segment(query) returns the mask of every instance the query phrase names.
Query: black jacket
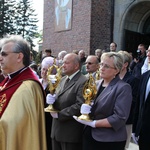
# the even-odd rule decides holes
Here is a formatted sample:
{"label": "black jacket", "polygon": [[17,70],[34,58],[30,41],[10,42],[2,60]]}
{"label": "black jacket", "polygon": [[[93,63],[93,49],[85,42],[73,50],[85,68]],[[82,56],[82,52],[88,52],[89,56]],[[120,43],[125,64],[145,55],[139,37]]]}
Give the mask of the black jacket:
{"label": "black jacket", "polygon": [[150,91],[149,94],[146,100],[145,101],[145,96],[146,88],[150,75],[150,70],[146,72],[141,76],[141,77],[139,85],[138,96],[137,102],[136,104],[135,115],[133,127],[133,133],[134,131],[136,136],[142,135],[142,136],[144,140],[148,140],[149,139],[150,131]]}

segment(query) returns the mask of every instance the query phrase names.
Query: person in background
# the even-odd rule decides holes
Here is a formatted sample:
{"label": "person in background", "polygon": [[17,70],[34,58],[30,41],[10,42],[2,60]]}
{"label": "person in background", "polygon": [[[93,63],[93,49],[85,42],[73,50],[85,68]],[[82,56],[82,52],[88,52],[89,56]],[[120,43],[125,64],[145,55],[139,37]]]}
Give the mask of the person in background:
{"label": "person in background", "polygon": [[0,84],[5,78],[5,76],[3,74],[1,68],[0,70]]}
{"label": "person in background", "polygon": [[139,80],[130,73],[132,72],[129,72],[129,66],[132,60],[132,58],[130,54],[128,52],[124,51],[119,51],[118,53],[120,54],[123,59],[123,65],[122,70],[121,70],[119,75],[120,79],[121,79],[129,84],[130,84],[130,85],[132,89],[132,103],[130,112],[129,117],[126,123],[127,137],[126,145],[125,146],[125,150],[127,150],[129,146],[129,144],[131,140],[132,133],[133,123],[133,119],[135,111],[135,105],[137,100],[138,88]]}
{"label": "person in background", "polygon": [[80,50],[78,54],[81,62],[81,65],[85,63],[86,59],[85,51],[84,50]]}
{"label": "person in background", "polygon": [[134,139],[136,139],[138,143],[139,147],[139,150],[149,150],[150,140],[149,136],[150,136],[150,102],[150,70],[148,70],[148,71],[142,74],[140,79],[138,93],[137,98],[138,96],[137,101],[135,111],[133,127],[133,131]]}
{"label": "person in background", "polygon": [[101,61],[102,49],[96,49],[95,51],[95,55],[98,57],[99,63]]}
{"label": "person in background", "polygon": [[30,62],[30,47],[27,41],[20,36],[15,35],[11,35],[0,40],[0,45],[1,49],[0,56],[0,64],[2,72],[6,77],[0,84],[0,150],[30,150],[28,149],[37,150],[46,150],[45,122],[44,109],[43,110],[44,105],[45,95],[42,87],[40,83],[29,66]]}
{"label": "person in background", "polygon": [[102,54],[106,52],[107,52],[104,48],[102,51]]}
{"label": "person in background", "polygon": [[44,59],[46,57],[54,57],[52,54],[52,50],[50,49],[45,49],[45,51],[43,52],[45,52],[43,57],[41,58]]}
{"label": "person in background", "polygon": [[34,52],[30,51],[30,64],[31,64],[35,63],[33,55],[33,53]]}
{"label": "person in background", "polygon": [[77,50],[73,50],[72,53],[74,53],[78,55],[79,51]]}
{"label": "person in background", "polygon": [[143,65],[141,69],[141,74],[145,73],[146,71],[150,70],[150,45],[147,51],[147,58],[145,60]]}
{"label": "person in background", "polygon": [[[54,58],[52,57],[46,57],[46,59],[45,57],[41,63],[41,78],[38,80],[40,81],[42,85],[46,95],[50,93],[49,88],[49,83],[48,79],[47,72],[49,68],[50,67],[52,66],[54,62]],[[47,146],[47,150],[52,150],[52,144],[50,134],[51,136],[51,134],[52,118],[50,114],[50,113],[45,112],[45,116],[46,132],[46,136]],[[46,103],[46,99],[44,102],[44,108],[48,107],[48,104]],[[56,65],[58,65],[58,61],[57,60]],[[55,73],[53,72],[51,73],[55,74],[56,72]]]}
{"label": "person in background", "polygon": [[117,44],[114,42],[113,41],[110,45],[110,52],[116,52],[117,50]]}
{"label": "person in background", "polygon": [[137,53],[137,57],[133,59],[130,65],[130,69],[132,73],[132,75],[136,77],[136,78],[140,78],[141,74],[141,69],[143,65],[146,58],[146,46],[143,44],[139,44],[138,47]]}
{"label": "person in background", "polygon": [[60,66],[62,66],[63,62],[63,60],[64,56],[68,53],[65,51],[60,51],[58,54],[59,67]]}
{"label": "person in background", "polygon": [[90,72],[95,80],[99,80],[100,79],[99,74],[99,69],[100,65],[99,67],[99,61],[97,57],[98,56],[93,55],[89,55],[86,60],[85,63],[86,68],[86,72],[87,72],[89,73],[85,75],[88,79],[89,77]]}
{"label": "person in background", "polygon": [[83,105],[84,99],[82,94],[82,90],[84,85],[87,80],[85,76],[81,74],[80,69],[80,61],[79,56],[73,53],[69,53],[64,57],[63,62],[63,74],[67,75],[65,76],[61,79],[60,83],[57,88],[56,91],[55,95],[48,94],[46,99],[48,104],[53,104],[54,108],[59,111],[57,112],[51,113],[52,117],[53,117],[51,133],[52,141],[52,146],[53,150],[82,150],[82,134],[83,128],[84,126],[77,122],[71,117],[74,115],[80,115],[80,107],[82,103]]}
{"label": "person in background", "polygon": [[[81,123],[82,124],[86,125],[83,134],[83,149],[81,150],[97,150],[101,149],[106,150],[124,150],[125,145],[127,137],[126,128],[126,122],[128,118],[130,110],[132,99],[132,93],[131,86],[120,79],[118,74],[119,74],[121,70],[123,65],[123,61],[121,56],[117,53],[111,52],[107,52],[109,53],[103,53],[101,57],[100,70],[100,75],[102,79],[98,81],[97,82],[97,93],[96,98],[91,102],[95,103],[91,106],[87,104],[82,104],[81,109],[82,110],[80,110],[82,114],[89,114],[91,119],[91,121],[81,120],[77,118],[79,117],[73,116],[73,117],[76,121]],[[128,94],[128,99],[127,97]]]}
{"label": "person in background", "polygon": [[29,66],[37,77],[39,79],[40,78],[38,72],[38,65],[34,63],[30,64]]}
{"label": "person in background", "polygon": [[80,50],[78,54],[79,58],[80,58],[81,66],[81,72],[83,75],[87,74],[85,64],[86,58],[85,51],[84,50]]}

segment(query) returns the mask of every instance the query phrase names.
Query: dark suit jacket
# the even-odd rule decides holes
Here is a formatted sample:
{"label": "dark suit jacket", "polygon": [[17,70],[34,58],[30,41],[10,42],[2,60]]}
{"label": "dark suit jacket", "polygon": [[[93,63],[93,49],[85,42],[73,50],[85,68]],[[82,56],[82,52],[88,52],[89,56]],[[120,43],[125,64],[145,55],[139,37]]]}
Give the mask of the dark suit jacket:
{"label": "dark suit jacket", "polygon": [[58,110],[59,110],[58,117],[59,115],[58,119],[53,119],[51,134],[51,137],[56,139],[57,141],[64,142],[73,142],[71,143],[81,142],[82,140],[82,131],[84,126],[73,119],[73,115],[79,116],[80,114],[80,108],[82,104],[85,101],[82,94],[83,87],[86,81],[87,80],[85,76],[80,73],[82,72],[78,72],[69,82],[65,88],[63,88],[66,80],[66,77],[63,77],[61,81],[59,86],[56,91],[56,100],[54,104],[54,108]]}
{"label": "dark suit jacket", "polygon": [[[50,138],[51,132],[52,120],[52,116],[49,114],[51,113],[45,112],[45,118],[46,132],[47,146],[47,150],[52,150],[52,149],[51,136]],[[50,93],[49,89],[48,85],[49,86],[48,84],[45,90],[45,93],[46,95]],[[49,104],[46,103],[46,100],[44,104],[45,107],[44,108],[48,107]]]}
{"label": "dark suit jacket", "polygon": [[145,56],[141,57],[138,63],[135,63],[134,60],[131,62],[130,67],[133,77],[134,76],[139,79],[140,79],[141,73],[141,69],[143,65],[146,58],[146,54]]}
{"label": "dark suit jacket", "polygon": [[[110,83],[98,96],[95,100],[94,104],[91,111],[91,115],[93,116],[93,119],[97,120],[107,118],[112,127],[108,128],[92,128],[92,136],[95,140],[103,142],[104,142],[125,141],[127,137],[126,128],[126,121],[129,115],[132,99],[132,93],[131,86],[123,81],[118,77],[118,76],[114,78]],[[98,84],[98,89],[102,83],[103,80],[100,80]]]}
{"label": "dark suit jacket", "polygon": [[[46,133],[47,150],[52,150],[52,149],[51,136],[50,138],[51,132],[52,120],[52,116],[49,114],[51,113],[45,112],[45,119]],[[49,89],[48,85],[49,86],[48,84],[47,87],[43,90],[45,91],[45,95],[46,95],[50,93]],[[44,101],[44,108],[48,107],[49,104],[46,103],[46,98]],[[40,80],[41,84],[42,82],[42,77]]]}
{"label": "dark suit jacket", "polygon": [[149,79],[150,75],[150,71],[148,71],[142,75],[140,81],[139,86],[138,97],[136,107],[136,111],[134,120],[134,124],[133,129],[136,134],[136,136],[141,135],[142,135],[143,139],[145,140],[149,140],[150,132],[150,91],[148,96],[145,102],[145,95],[147,83]]}
{"label": "dark suit jacket", "polygon": [[122,80],[128,83],[128,85],[129,83],[132,89],[132,102],[129,116],[127,121],[126,124],[133,124],[133,118],[135,110],[135,103],[136,105],[138,91],[139,79],[135,77],[128,71],[127,72]]}

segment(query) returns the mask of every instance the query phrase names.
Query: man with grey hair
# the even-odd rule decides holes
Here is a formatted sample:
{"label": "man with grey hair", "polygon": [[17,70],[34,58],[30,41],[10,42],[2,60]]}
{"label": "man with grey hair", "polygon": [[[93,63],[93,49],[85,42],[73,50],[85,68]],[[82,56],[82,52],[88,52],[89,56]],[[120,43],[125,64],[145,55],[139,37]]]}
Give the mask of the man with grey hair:
{"label": "man with grey hair", "polygon": [[26,40],[24,40],[21,36],[14,35],[1,39],[0,44],[1,49],[0,56],[0,64],[2,72],[6,77],[0,84],[0,118],[1,116],[0,123],[0,150],[26,150],[30,149],[35,150],[46,150],[45,124],[44,117],[44,107],[43,103],[45,98],[45,95],[42,87],[37,78],[32,71],[29,66],[30,62],[30,47]]}
{"label": "man with grey hair", "polygon": [[58,54],[58,57],[59,65],[60,67],[63,63],[63,59],[64,57],[67,53],[67,51],[63,50],[64,51],[60,51]]}

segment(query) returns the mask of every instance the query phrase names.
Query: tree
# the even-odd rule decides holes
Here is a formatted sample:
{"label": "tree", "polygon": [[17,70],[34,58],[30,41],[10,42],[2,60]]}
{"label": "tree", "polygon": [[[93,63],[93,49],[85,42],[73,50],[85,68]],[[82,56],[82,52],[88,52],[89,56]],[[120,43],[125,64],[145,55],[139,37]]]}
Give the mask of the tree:
{"label": "tree", "polygon": [[14,7],[15,5],[15,0],[0,0],[0,37],[1,39],[4,35],[9,34],[14,34],[15,29],[13,23],[14,17],[13,15],[15,11]]}
{"label": "tree", "polygon": [[20,34],[25,38],[31,43],[31,47],[33,47],[34,46],[33,41],[34,38],[37,38],[38,32],[37,30],[38,28],[36,23],[38,22],[37,15],[36,13],[35,15],[35,11],[32,7],[32,2],[29,0],[19,0],[16,5],[16,11],[14,17],[15,15],[15,21],[16,33],[19,34]]}
{"label": "tree", "polygon": [[31,46],[31,48],[35,46],[33,43],[33,39],[38,37],[38,29],[37,24],[38,20],[37,18],[37,14],[35,14],[35,10],[32,7],[32,1],[30,0],[0,0],[0,37],[2,37],[7,34],[15,34],[22,35],[26,40],[30,42]]}

